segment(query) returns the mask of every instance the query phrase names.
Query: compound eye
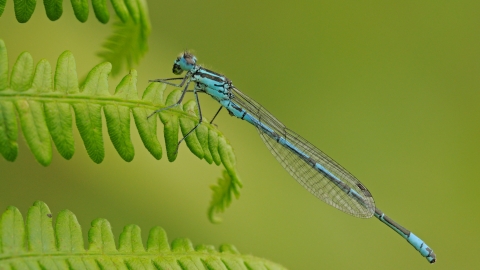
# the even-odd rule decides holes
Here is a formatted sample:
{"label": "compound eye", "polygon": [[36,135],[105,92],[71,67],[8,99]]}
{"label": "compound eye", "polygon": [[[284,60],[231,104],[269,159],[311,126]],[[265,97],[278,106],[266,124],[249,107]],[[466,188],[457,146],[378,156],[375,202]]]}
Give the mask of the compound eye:
{"label": "compound eye", "polygon": [[174,64],[172,70],[173,73],[177,75],[181,75],[179,74],[183,73],[183,71],[181,67],[179,66],[181,65]]}

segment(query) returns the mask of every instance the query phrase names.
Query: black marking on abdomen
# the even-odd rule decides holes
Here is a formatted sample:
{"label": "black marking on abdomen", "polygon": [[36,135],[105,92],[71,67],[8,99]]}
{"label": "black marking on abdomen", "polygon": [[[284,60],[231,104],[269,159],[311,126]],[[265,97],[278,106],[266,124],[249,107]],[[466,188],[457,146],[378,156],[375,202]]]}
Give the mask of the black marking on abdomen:
{"label": "black marking on abdomen", "polygon": [[309,157],[306,159],[304,160],[312,166],[312,167],[316,167],[317,162],[313,159],[313,158]]}
{"label": "black marking on abdomen", "polygon": [[201,72],[202,73],[198,72],[200,73],[195,74],[203,78],[205,78],[218,82],[223,83],[225,82],[224,77],[218,76],[213,76],[209,74]]}
{"label": "black marking on abdomen", "polygon": [[240,112],[244,111],[243,110],[242,108],[238,106],[234,103],[230,102],[229,105],[236,110]]}
{"label": "black marking on abdomen", "polygon": [[202,69],[208,72],[216,75],[220,77],[222,77],[228,80],[226,77],[221,74],[218,73],[208,69],[202,67]]}
{"label": "black marking on abdomen", "polygon": [[274,140],[278,143],[279,143],[281,137],[274,131],[271,133]]}
{"label": "black marking on abdomen", "polygon": [[364,195],[368,197],[372,197],[371,193],[370,193],[367,188],[360,183],[358,183],[356,184],[358,188],[362,191]]}
{"label": "black marking on abdomen", "polygon": [[407,236],[407,238],[409,237],[411,232],[408,230],[404,228],[400,225],[388,217],[387,215],[383,214],[383,219],[388,223],[394,227],[399,230],[405,235]]}

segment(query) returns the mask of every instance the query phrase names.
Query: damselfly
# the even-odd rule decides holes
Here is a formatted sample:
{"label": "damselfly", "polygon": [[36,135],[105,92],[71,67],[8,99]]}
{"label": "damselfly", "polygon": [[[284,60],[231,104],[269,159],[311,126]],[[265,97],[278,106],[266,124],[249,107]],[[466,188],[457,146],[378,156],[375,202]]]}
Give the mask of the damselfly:
{"label": "damselfly", "polygon": [[[226,108],[231,115],[246,121],[255,126],[267,147],[286,170],[305,188],[314,195],[325,202],[342,211],[357,217],[364,218],[376,217],[403,237],[431,263],[436,262],[436,257],[433,251],[419,238],[411,232],[395,222],[378,209],[370,192],[357,178],[309,142],[294,132],[290,130],[259,104],[236,88],[230,80],[222,75],[202,67],[196,64],[197,60],[195,56],[185,51],[174,61],[173,73],[177,75],[187,72],[184,77],[151,80],[155,82],[160,82],[178,87],[183,87],[183,91],[177,103],[155,111],[149,117],[159,112],[178,106],[184,98],[186,92],[193,92],[198,106],[199,118],[199,123],[180,140],[179,144],[190,134],[194,131],[203,120],[198,93],[206,93],[219,102],[221,106],[213,118],[212,123],[222,108]],[[194,90],[187,90],[190,82],[194,82]],[[169,81],[182,80],[178,85]]]}

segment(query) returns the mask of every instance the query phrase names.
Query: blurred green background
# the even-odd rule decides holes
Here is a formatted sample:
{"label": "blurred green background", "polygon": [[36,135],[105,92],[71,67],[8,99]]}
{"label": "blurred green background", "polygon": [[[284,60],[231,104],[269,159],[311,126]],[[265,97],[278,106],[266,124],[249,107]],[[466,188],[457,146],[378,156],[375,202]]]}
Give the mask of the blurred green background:
{"label": "blurred green background", "polygon": [[[193,156],[183,144],[177,162],[156,161],[143,146],[132,122],[132,136],[136,149],[135,160],[125,163],[115,151],[105,130],[106,158],[101,165],[94,164],[88,157],[75,127],[76,153],[68,162],[55,153],[52,164],[45,168],[37,163],[21,136],[19,156],[13,164],[0,158],[0,210],[15,204],[24,214],[36,199],[45,201],[54,213],[67,208],[77,215],[85,234],[93,218],[102,217],[110,221],[117,237],[124,225],[134,223],[141,226],[145,237],[152,226],[162,225],[171,238],[188,237],[196,244],[233,243],[242,252],[267,258],[294,269],[480,269],[477,257],[479,252],[480,124],[480,1],[415,1],[148,1],[152,23],[150,50],[138,68],[140,90],[145,89],[148,79],[171,77],[173,59],[184,49],[194,49],[200,63],[229,77],[237,87],[260,103],[289,127],[331,156],[355,175],[369,188],[381,210],[425,240],[437,254],[438,262],[432,267],[406,242],[376,219],[364,220],[351,217],[318,200],[296,183],[271,155],[253,127],[222,112],[216,122],[236,151],[238,168],[244,183],[241,197],[223,216],[224,222],[218,226],[209,223],[205,214],[211,195],[209,188],[221,174],[221,168],[209,165]],[[111,33],[111,25],[100,25],[91,9],[88,23],[82,24],[75,19],[69,1],[64,1],[64,15],[56,22],[50,22],[46,17],[42,1],[38,1],[36,12],[27,24],[19,24],[15,19],[11,0],[0,20],[0,37],[7,45],[10,67],[22,51],[29,51],[37,62],[44,57],[53,65],[64,50],[71,50],[76,58],[79,76],[83,77],[99,60],[95,55],[104,39]],[[202,95],[202,107],[207,118],[211,118],[219,105]],[[120,78],[112,78],[111,92]]]}

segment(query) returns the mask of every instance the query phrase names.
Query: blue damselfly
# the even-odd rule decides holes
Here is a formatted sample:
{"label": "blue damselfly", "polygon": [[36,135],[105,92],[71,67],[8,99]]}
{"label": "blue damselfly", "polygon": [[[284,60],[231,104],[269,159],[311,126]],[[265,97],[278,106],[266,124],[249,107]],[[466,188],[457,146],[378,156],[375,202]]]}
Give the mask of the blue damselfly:
{"label": "blue damselfly", "polygon": [[[221,109],[225,108],[231,115],[246,121],[255,126],[266,146],[281,164],[304,188],[323,201],[344,212],[357,217],[364,218],[376,217],[403,237],[431,263],[436,262],[436,257],[433,251],[419,238],[411,232],[395,222],[378,209],[370,192],[357,178],[309,142],[285,126],[264,108],[252,99],[237,89],[229,79],[222,75],[197,65],[197,58],[190,53],[184,52],[174,61],[173,73],[179,75],[186,71],[185,77],[151,80],[155,82],[160,82],[178,87],[183,87],[183,91],[177,103],[155,111],[149,117],[159,112],[178,106],[184,98],[186,92],[193,92],[198,105],[199,121],[197,125],[180,140],[179,144],[190,134],[194,131],[203,120],[198,93],[206,93],[219,102],[221,106],[211,121],[217,116]],[[194,90],[188,90],[188,85],[193,82]],[[176,80],[182,80],[178,85],[170,82]]]}

